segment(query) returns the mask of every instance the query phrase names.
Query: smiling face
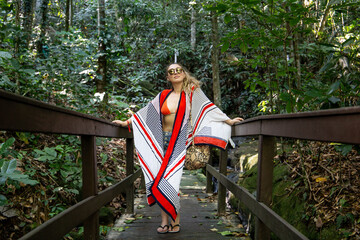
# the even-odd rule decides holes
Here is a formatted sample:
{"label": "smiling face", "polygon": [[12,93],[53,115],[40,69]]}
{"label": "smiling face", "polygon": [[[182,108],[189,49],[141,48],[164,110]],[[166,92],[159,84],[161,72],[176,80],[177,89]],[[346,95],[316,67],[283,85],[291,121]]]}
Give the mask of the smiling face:
{"label": "smiling face", "polygon": [[167,79],[173,84],[182,83],[185,77],[186,77],[183,68],[178,64],[172,64],[168,67],[167,72]]}

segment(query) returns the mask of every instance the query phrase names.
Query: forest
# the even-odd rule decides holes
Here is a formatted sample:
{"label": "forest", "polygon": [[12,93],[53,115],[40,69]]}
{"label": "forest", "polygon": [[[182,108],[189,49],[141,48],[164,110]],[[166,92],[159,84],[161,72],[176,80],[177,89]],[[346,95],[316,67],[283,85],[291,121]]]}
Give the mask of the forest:
{"label": "forest", "polygon": [[[165,67],[176,60],[186,66],[194,76],[202,82],[202,88],[209,98],[231,117],[239,116],[246,119],[261,115],[292,113],[344,107],[360,106],[360,0],[135,0],[0,0],[0,89],[83,113],[109,120],[126,119],[129,115],[142,107],[162,89],[170,87],[166,80]],[[81,169],[80,142],[77,137],[64,135],[50,136],[42,134],[0,131],[0,205],[1,239],[16,239],[28,232],[81,199]],[[327,239],[317,235],[325,225],[335,226],[336,239],[359,239],[360,209],[354,198],[338,197],[330,216],[319,209],[314,199],[310,199],[302,221],[316,225],[316,232],[308,238],[313,239]],[[99,184],[101,189],[124,177],[124,154],[124,141],[98,138]],[[323,144],[293,142],[311,157],[312,150],[327,151],[343,161],[352,161],[352,168],[348,167],[353,186],[351,191],[331,187],[331,195],[336,191],[344,192],[359,197],[358,179],[360,162],[358,146],[344,145],[335,143]],[[118,210],[122,208],[121,196],[110,205]],[[293,162],[300,172],[307,171],[303,165]],[[101,231],[104,235],[109,227],[103,224]],[[75,239],[70,234],[64,238]]]}

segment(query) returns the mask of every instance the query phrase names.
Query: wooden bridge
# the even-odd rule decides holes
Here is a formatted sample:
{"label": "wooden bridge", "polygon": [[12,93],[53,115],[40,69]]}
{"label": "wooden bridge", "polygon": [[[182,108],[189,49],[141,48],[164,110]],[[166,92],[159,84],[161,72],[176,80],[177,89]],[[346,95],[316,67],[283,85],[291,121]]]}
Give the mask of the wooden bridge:
{"label": "wooden bridge", "polygon": [[[83,200],[49,220],[24,236],[20,239],[60,239],[75,227],[83,223],[84,228],[84,239],[99,239],[99,209],[121,193],[126,192],[127,213],[134,213],[134,181],[141,176],[140,170],[134,172],[133,149],[133,139],[131,134],[124,128],[119,127],[108,121],[47,104],[0,90],[0,130],[32,132],[52,134],[65,134],[81,136],[82,154]],[[270,239],[271,231],[282,240],[297,239],[308,239],[273,211],[270,207],[272,192],[273,160],[275,153],[276,137],[281,137],[353,144],[360,144],[360,107],[339,109],[291,114],[264,116],[249,119],[233,127],[231,136],[258,136],[259,146],[257,194],[256,198],[246,190],[229,180],[226,176],[227,151],[221,151],[219,172],[209,164],[206,166],[207,176],[207,189],[210,189],[212,175],[218,179],[219,183],[217,211],[220,216],[226,213],[225,201],[226,189],[232,192],[256,217],[255,239]],[[127,147],[126,166],[127,178],[99,193],[97,187],[96,137],[121,138],[126,138]],[[198,219],[194,218],[192,222],[196,223]]]}
{"label": "wooden bridge", "polygon": [[243,240],[252,238],[247,237],[246,230],[240,225],[240,221],[237,215],[229,210],[224,216],[217,216],[217,196],[210,193],[206,193],[205,177],[196,177],[203,174],[192,171],[185,170],[181,182],[180,190],[181,212],[181,229],[179,233],[173,234],[157,234],[156,231],[161,221],[160,208],[156,205],[152,207],[147,206],[145,194],[139,194],[135,199],[135,214],[123,214],[112,229],[107,235],[106,240],[137,239],[220,239],[229,239],[229,236],[224,235],[231,233],[231,239],[236,239]]}

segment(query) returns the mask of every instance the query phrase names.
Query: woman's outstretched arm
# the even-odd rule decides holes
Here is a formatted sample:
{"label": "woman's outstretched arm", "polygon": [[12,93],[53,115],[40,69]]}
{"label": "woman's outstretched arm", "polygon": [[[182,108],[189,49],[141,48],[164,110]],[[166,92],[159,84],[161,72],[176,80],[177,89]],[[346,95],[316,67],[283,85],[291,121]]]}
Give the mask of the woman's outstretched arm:
{"label": "woman's outstretched arm", "polygon": [[123,127],[126,127],[131,124],[132,121],[130,117],[128,120],[124,121],[120,120],[116,120],[112,121],[114,123],[119,125]]}
{"label": "woman's outstretched arm", "polygon": [[235,125],[235,124],[240,122],[244,120],[243,118],[237,117],[233,119],[229,119],[224,122],[227,123],[229,125]]}

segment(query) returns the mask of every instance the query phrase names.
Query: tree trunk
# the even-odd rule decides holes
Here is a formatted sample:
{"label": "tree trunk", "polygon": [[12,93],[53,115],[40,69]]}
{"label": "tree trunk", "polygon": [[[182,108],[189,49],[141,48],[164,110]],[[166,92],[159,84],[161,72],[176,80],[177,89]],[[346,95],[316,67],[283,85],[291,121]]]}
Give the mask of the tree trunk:
{"label": "tree trunk", "polygon": [[25,33],[25,47],[28,48],[31,40],[32,31],[33,27],[33,21],[34,5],[35,1],[33,0],[24,0],[24,12],[23,29]]}
{"label": "tree trunk", "polygon": [[[21,4],[21,0],[16,0],[14,1],[15,11],[15,24],[18,29],[20,29],[21,22],[20,21]],[[15,39],[14,51],[14,55],[16,59],[19,57],[20,47],[20,39],[18,34],[16,34]],[[19,76],[18,72],[16,71],[14,75],[15,79],[16,87],[15,93],[19,94],[20,93],[19,88],[20,85]]]}
{"label": "tree trunk", "polygon": [[298,47],[298,34],[296,31],[293,35],[293,42],[294,60],[297,71],[296,75],[297,83],[297,89],[300,89],[301,79],[301,68],[300,57]]}
{"label": "tree trunk", "polygon": [[196,12],[194,8],[192,8],[191,13],[191,49],[194,51],[196,48]]}
{"label": "tree trunk", "polygon": [[47,57],[47,53],[45,48],[44,50],[45,39],[47,22],[48,22],[47,16],[47,12],[48,8],[49,0],[42,0],[41,6],[40,9],[40,14],[41,18],[40,23],[40,37],[38,41],[37,42],[37,51],[40,57],[45,58]]}
{"label": "tree trunk", "polygon": [[98,35],[99,39],[98,48],[99,54],[100,52],[98,59],[98,65],[96,83],[97,92],[103,93],[105,90],[107,83],[107,67],[106,50],[106,46],[104,41],[105,33],[105,0],[98,0]]}
{"label": "tree trunk", "polygon": [[212,32],[211,36],[212,42],[212,50],[211,54],[212,58],[212,68],[213,84],[214,104],[218,106],[221,110],[221,92],[219,74],[219,54],[218,25],[218,18],[216,14],[217,13],[213,11],[211,12]]}
{"label": "tree trunk", "polygon": [[73,21],[74,11],[73,0],[70,0],[70,16],[69,23],[70,27],[73,26]]}
{"label": "tree trunk", "polygon": [[[15,8],[15,24],[20,30],[20,18],[21,4],[21,0],[15,0],[14,4]],[[19,53],[20,38],[17,34],[15,37],[15,44],[14,49],[16,58]]]}
{"label": "tree trunk", "polygon": [[288,40],[284,39],[283,41],[284,53],[285,69],[286,74],[285,76],[285,80],[288,80],[288,87],[290,88],[291,83],[290,78],[288,75],[288,61],[287,46],[286,41]]}
{"label": "tree trunk", "polygon": [[[286,20],[285,19],[286,35],[284,41],[284,46],[285,58],[286,68],[285,66],[286,72],[286,77],[288,81],[288,86],[290,90],[292,87],[292,85],[291,76],[288,76],[289,72],[288,71],[288,63],[287,46],[286,42],[288,38],[291,34],[291,30],[290,23]],[[291,42],[289,42],[289,48],[290,46],[289,54],[294,53],[291,50]],[[289,7],[288,9],[287,7],[286,10],[289,14],[290,10]]]}
{"label": "tree trunk", "polygon": [[[4,19],[3,20],[5,24],[7,22],[7,18],[8,12],[6,9],[4,16]],[[6,2],[9,0],[5,0],[4,5],[5,6],[7,6],[8,3]]]}
{"label": "tree trunk", "polygon": [[70,0],[66,0],[66,9],[65,13],[66,11],[65,16],[66,14],[65,19],[65,31],[67,32],[69,31],[69,27],[70,17],[71,19],[70,14]]}
{"label": "tree trunk", "polygon": [[331,3],[330,5],[330,0],[328,0],[327,3],[324,14],[322,17],[317,34],[316,38],[317,37],[318,38],[320,33],[324,30],[326,23],[327,20],[331,9],[332,7]]}

